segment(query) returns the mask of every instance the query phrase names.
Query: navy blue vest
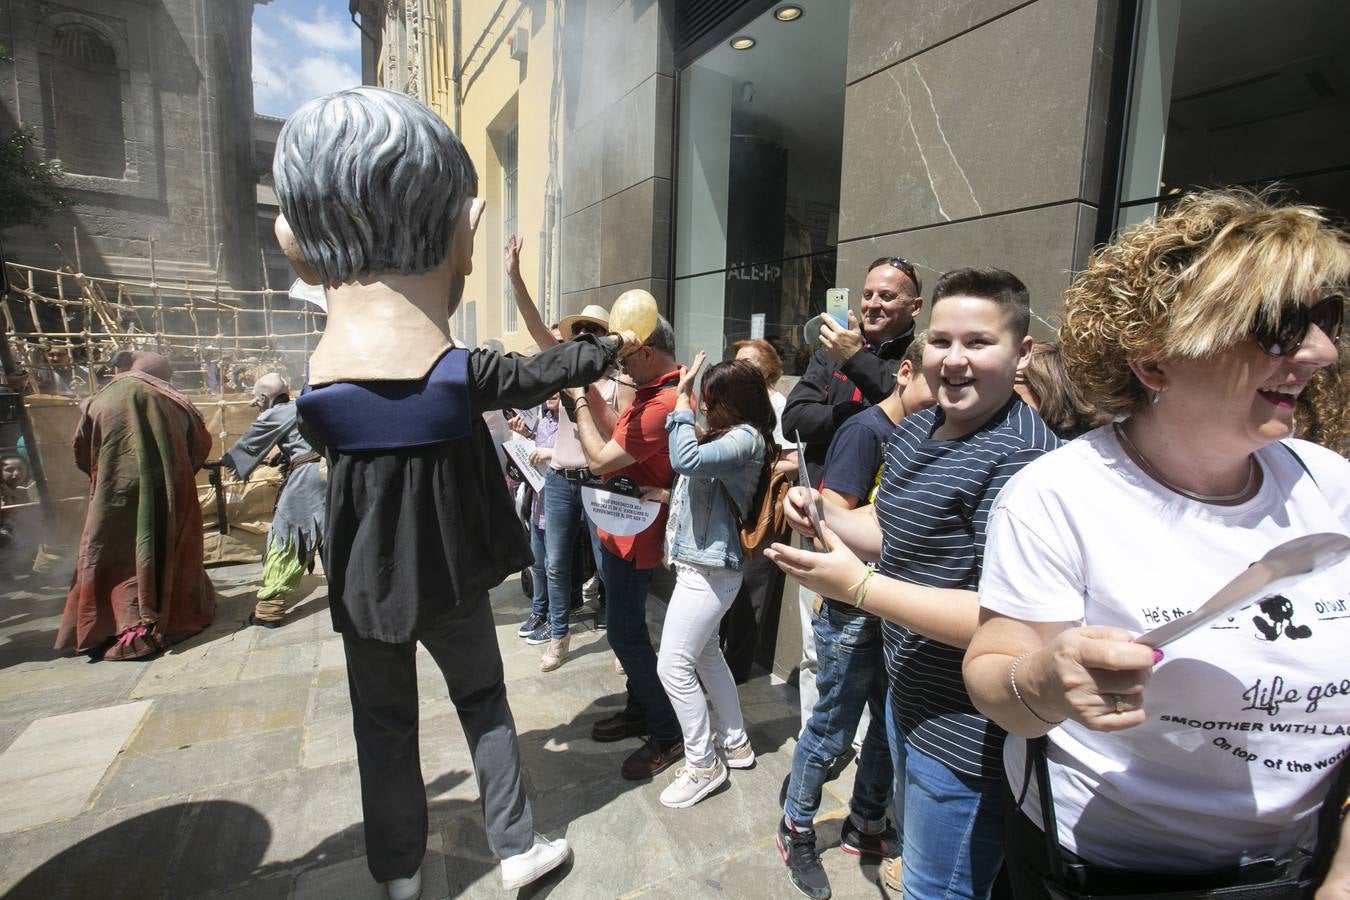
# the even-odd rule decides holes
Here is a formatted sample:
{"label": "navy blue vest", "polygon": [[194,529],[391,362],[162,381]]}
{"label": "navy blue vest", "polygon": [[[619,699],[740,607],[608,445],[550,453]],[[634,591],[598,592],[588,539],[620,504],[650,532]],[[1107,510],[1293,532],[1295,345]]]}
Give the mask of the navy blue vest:
{"label": "navy blue vest", "polygon": [[444,353],[425,378],[414,381],[384,381],[336,382],[305,390],[295,402],[307,430],[331,450],[347,453],[387,450],[431,445],[469,437],[473,421],[469,398],[468,369],[469,350],[453,348]]}

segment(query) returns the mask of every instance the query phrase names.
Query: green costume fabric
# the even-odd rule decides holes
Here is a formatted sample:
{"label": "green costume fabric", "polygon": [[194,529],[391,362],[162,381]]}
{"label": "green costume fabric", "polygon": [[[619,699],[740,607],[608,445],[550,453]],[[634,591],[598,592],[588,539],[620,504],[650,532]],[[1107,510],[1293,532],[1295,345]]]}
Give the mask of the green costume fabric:
{"label": "green costume fabric", "polygon": [[118,639],[105,658],[121,659],[147,655],[201,631],[213,620],[215,593],[203,566],[202,520],[194,474],[208,454],[212,442],[200,415],[189,401],[160,379],[135,370],[118,376],[89,401],[73,441],[77,465],[91,477],[90,497],[73,580],[57,636],[56,648],[73,646],[82,653]]}

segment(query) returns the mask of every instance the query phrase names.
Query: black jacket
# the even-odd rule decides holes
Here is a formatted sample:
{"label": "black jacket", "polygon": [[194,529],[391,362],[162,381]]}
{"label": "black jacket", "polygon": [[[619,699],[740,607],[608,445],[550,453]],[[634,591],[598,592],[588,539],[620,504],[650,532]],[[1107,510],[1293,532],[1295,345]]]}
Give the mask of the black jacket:
{"label": "black jacket", "polygon": [[812,484],[818,485],[829,444],[840,425],[850,417],[885,398],[893,391],[899,364],[915,335],[913,328],[877,347],[865,341],[864,348],[840,365],[822,348],[814,354],[804,374],[789,394],[783,414],[782,432],[790,442],[800,437],[806,447],[806,462]]}
{"label": "black jacket", "polygon": [[467,370],[471,421],[469,436],[437,444],[384,451],[343,453],[325,447],[329,465],[327,520],[323,558],[328,580],[330,608],[336,630],[391,643],[415,641],[421,624],[461,602],[486,602],[487,590],[533,562],[529,542],[515,514],[491,436],[480,414],[486,410],[534,407],[560,388],[586,386],[600,377],[614,360],[614,341],[585,335],[529,357],[479,350],[471,351]]}

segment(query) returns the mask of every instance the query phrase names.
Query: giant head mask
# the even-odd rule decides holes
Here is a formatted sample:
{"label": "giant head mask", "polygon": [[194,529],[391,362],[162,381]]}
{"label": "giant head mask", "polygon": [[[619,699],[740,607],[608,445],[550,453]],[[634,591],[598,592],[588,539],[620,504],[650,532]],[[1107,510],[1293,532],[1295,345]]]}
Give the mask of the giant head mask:
{"label": "giant head mask", "polygon": [[306,103],[285,122],[278,139],[273,172],[280,211],[275,228],[279,243],[303,280],[326,287],[329,312],[325,331],[311,358],[309,380],[314,386],[337,381],[420,379],[451,345],[449,319],[462,295],[465,277],[471,272],[474,233],[483,209],[474,168],[461,142],[431,110],[407,95],[375,87],[360,87],[331,94]]}

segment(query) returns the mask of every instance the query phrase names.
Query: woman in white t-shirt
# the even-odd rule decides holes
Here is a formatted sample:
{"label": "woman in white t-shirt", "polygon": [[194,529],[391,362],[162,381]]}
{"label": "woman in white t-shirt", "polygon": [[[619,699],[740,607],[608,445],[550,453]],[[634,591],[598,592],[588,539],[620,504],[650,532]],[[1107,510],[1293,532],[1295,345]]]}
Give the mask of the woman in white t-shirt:
{"label": "woman in white t-shirt", "polygon": [[[1316,532],[1350,533],[1350,463],[1323,447],[1291,439],[1296,396],[1315,371],[1335,362],[1350,266],[1350,242],[1310,207],[1275,207],[1247,191],[1195,194],[1098,251],[1067,293],[1059,338],[1070,375],[1089,401],[1119,418],[1027,466],[1002,492],[993,511],[980,588],[981,624],[965,658],[965,678],[976,707],[1010,732],[1004,763],[1016,807],[1009,806],[1007,860],[1017,898],[1050,896],[1043,883],[1052,863],[1026,740],[1044,735],[1060,860],[1077,867],[1052,876],[1082,891],[1151,892],[1297,877],[1317,837],[1317,820],[1339,764],[1350,749],[1350,561],[1225,615],[1156,651],[1131,639],[1192,611],[1236,575],[1281,542]],[[1347,888],[1350,852],[1344,839],[1319,898]],[[1289,867],[1257,864],[1261,858],[1296,861]],[[1300,896],[1294,886],[1271,897]]]}

